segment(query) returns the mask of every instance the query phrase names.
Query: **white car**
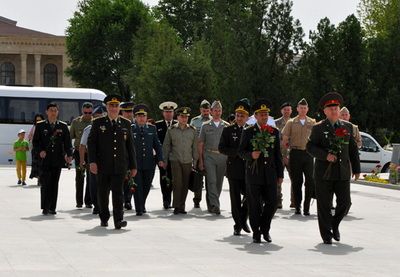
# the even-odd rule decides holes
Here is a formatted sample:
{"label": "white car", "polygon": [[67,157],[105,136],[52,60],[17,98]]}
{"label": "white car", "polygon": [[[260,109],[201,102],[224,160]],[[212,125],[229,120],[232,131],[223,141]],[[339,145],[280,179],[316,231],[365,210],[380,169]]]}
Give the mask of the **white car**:
{"label": "white car", "polygon": [[388,151],[382,148],[380,144],[370,135],[364,132],[360,132],[362,139],[362,145],[359,149],[360,157],[361,168],[361,172],[369,173],[373,170],[375,170],[377,165],[381,165],[381,172],[388,172],[392,157],[392,151]]}

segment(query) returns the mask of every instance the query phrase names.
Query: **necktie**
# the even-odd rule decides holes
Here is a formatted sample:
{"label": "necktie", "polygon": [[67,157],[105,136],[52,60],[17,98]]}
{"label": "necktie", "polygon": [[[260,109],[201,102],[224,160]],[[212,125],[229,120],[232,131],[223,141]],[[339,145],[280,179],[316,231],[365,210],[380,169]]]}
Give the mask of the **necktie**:
{"label": "necktie", "polygon": [[117,130],[116,129],[116,121],[114,119],[110,122],[112,122],[113,131]]}
{"label": "necktie", "polygon": [[243,126],[241,126],[239,127],[240,131],[241,133],[243,129]]}
{"label": "necktie", "polygon": [[336,124],[335,122],[334,127],[335,130],[339,128],[339,126],[337,122]]}
{"label": "necktie", "polygon": [[56,128],[55,127],[55,123],[53,122],[51,123],[50,124],[52,129]]}
{"label": "necktie", "polygon": [[169,128],[171,124],[170,122],[167,122],[167,127]]}

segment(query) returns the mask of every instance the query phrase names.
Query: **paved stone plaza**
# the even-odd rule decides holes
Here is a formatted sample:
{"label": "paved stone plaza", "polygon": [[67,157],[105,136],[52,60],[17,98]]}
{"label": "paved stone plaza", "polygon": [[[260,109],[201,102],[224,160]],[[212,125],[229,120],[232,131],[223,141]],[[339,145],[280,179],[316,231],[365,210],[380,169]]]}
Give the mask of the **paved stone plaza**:
{"label": "paved stone plaza", "polygon": [[289,179],[284,180],[284,208],[276,213],[271,230],[272,243],[253,244],[251,234],[244,233],[241,237],[233,236],[233,221],[231,217],[228,184],[225,180],[221,200],[221,216],[207,213],[203,200],[200,209],[193,209],[192,200],[193,195],[190,191],[187,202],[188,215],[173,215],[171,210],[163,210],[157,172],[147,205],[148,213],[138,218],[133,210],[126,212],[127,228],[115,231],[111,218],[109,228],[100,227],[98,216],[92,215],[90,209],[75,209],[75,197],[74,170],[62,170],[57,212],[57,216],[42,216],[39,203],[40,191],[34,180],[28,179],[26,187],[17,186],[14,167],[3,165],[0,169],[1,220],[0,235],[0,276],[202,276],[392,276],[399,275],[400,242],[398,237],[400,232],[400,191],[356,184],[352,184],[352,208],[340,227],[342,242],[324,246],[318,232],[315,201],[311,207],[311,216],[294,215],[294,210],[289,209]]}

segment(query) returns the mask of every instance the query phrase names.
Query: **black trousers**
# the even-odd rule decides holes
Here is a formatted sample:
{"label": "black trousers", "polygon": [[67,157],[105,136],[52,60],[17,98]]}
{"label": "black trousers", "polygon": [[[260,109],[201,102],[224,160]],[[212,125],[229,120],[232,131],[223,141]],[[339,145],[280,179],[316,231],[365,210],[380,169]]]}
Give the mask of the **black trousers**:
{"label": "black trousers", "polygon": [[[318,222],[321,236],[323,240],[328,240],[332,238],[332,228],[338,228],[340,223],[345,215],[350,206],[350,180],[340,181],[330,181],[318,179],[316,181],[317,211],[318,209]],[[332,197],[331,199],[332,191],[336,196],[337,204],[334,215],[332,215],[331,204]]]}
{"label": "black trousers", "polygon": [[54,211],[56,210],[58,194],[59,180],[61,172],[61,167],[55,167],[51,166],[48,168],[40,168],[41,192],[41,209],[48,211]]}
{"label": "black trousers", "polygon": [[253,236],[258,236],[262,233],[266,233],[270,231],[271,222],[275,212],[277,203],[277,184],[271,185],[266,185],[247,184],[247,199],[249,214],[250,225],[253,232]]}
{"label": "black trousers", "polygon": [[[82,171],[76,169],[75,185],[76,187],[76,204],[79,205],[83,205],[83,202],[87,205],[93,204],[92,203],[90,195],[89,174],[89,170],[86,170],[85,174],[86,176],[86,183],[85,196],[84,193],[84,185],[85,179],[84,175]],[[75,150],[73,156],[74,154],[75,165],[79,167],[80,161],[79,150]],[[87,155],[85,152],[85,159],[87,159]]]}
{"label": "black trousers", "polygon": [[[290,157],[289,161],[291,173],[290,174],[292,185],[295,203],[296,208],[300,209],[302,200],[302,186],[304,181],[305,191],[304,200],[304,204],[303,209],[308,212],[310,208],[310,203],[312,196],[314,187],[313,174],[313,166],[314,168],[313,158],[306,150],[302,150],[292,149],[290,153]],[[305,182],[303,177],[304,173]]]}
{"label": "black trousers", "polygon": [[134,193],[135,209],[136,212],[140,211],[142,212],[146,211],[145,204],[146,204],[146,200],[150,190],[152,181],[154,176],[154,169],[150,169],[152,170],[137,170],[137,173],[134,179],[137,186]]}
{"label": "black trousers", "polygon": [[[236,179],[228,178],[229,184],[229,188],[231,204],[231,211],[234,222],[235,222],[234,229],[240,231],[246,223],[248,216],[248,211],[246,193],[246,184],[244,179]],[[241,198],[243,194],[243,199]]]}
{"label": "black trousers", "polygon": [[111,190],[112,195],[113,215],[114,223],[123,220],[123,199],[124,195],[123,190],[123,183],[125,178],[125,174],[102,174],[97,174],[98,182],[98,194],[99,216],[102,222],[106,222],[110,219],[109,202],[109,196]]}
{"label": "black trousers", "polygon": [[[172,182],[172,178],[171,163],[169,162],[168,161],[167,170],[165,170],[161,167],[159,167],[160,181],[161,192],[162,192],[163,203],[167,203],[170,207],[171,202],[171,198],[173,187]],[[171,181],[168,187],[167,186],[167,182],[161,177],[165,176],[166,174],[167,176],[170,180]]]}

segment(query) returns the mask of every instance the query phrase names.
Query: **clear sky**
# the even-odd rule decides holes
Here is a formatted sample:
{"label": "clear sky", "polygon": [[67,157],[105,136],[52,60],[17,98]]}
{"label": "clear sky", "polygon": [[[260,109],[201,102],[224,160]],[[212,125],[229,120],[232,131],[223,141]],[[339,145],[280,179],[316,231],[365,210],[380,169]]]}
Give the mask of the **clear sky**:
{"label": "clear sky", "polygon": [[[77,5],[78,0],[0,0],[0,16],[8,18],[17,21],[17,26],[56,35],[64,35],[64,32],[68,25],[68,19],[72,17]],[[328,17],[332,23],[336,25],[344,20],[350,14],[355,14],[359,0],[293,0],[293,14],[294,18],[299,19],[307,37],[310,30],[315,30],[321,18]],[[159,0],[144,0],[143,2],[152,6],[157,4]]]}

